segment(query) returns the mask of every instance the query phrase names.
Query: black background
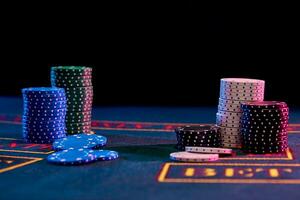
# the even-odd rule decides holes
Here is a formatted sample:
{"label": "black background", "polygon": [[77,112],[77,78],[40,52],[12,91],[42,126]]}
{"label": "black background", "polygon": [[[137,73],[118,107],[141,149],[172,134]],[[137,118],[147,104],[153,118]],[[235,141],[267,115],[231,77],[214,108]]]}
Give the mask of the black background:
{"label": "black background", "polygon": [[2,48],[0,81],[1,85],[1,95],[20,95],[20,89],[26,87],[50,85],[50,65],[85,65],[94,67],[95,103],[99,105],[213,105],[217,104],[219,88],[219,79],[225,77],[238,77],[257,78],[266,80],[265,100],[283,100],[294,106],[300,105],[299,84],[299,73],[295,70],[299,67],[298,50],[298,17],[289,10],[267,8],[259,10],[234,9],[230,10],[220,5],[210,7],[209,13],[203,5],[193,1],[184,2],[119,3],[87,8],[81,5],[71,6],[47,6],[34,12],[23,11],[20,18],[2,18]]}

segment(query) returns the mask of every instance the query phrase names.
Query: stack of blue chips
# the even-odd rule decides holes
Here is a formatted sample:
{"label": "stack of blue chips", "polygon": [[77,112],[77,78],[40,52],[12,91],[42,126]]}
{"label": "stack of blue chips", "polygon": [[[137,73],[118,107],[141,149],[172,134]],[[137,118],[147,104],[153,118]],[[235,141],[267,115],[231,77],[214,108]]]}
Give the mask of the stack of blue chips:
{"label": "stack of blue chips", "polygon": [[49,144],[53,143],[55,139],[66,137],[65,126],[66,104],[66,97],[65,92],[63,88],[49,87],[39,87],[35,88],[26,88],[22,89],[24,108],[22,121],[23,123],[23,137],[26,142],[31,143],[36,143]]}

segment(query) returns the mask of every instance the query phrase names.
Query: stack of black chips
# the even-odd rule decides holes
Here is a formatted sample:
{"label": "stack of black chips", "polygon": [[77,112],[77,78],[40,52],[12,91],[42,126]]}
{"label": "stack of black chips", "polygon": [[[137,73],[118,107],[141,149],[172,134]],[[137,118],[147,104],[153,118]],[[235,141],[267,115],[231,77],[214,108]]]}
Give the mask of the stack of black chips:
{"label": "stack of black chips", "polygon": [[289,109],[285,102],[269,101],[256,101],[252,102],[247,102],[240,104],[243,112],[241,121],[241,125],[242,147],[243,151],[247,153],[280,153],[285,151],[288,147],[288,138],[287,129],[288,127]]}
{"label": "stack of black chips", "polygon": [[208,147],[220,147],[221,145],[221,138],[220,129],[218,126],[202,125],[199,125],[195,126],[187,126],[179,127],[175,129],[178,144],[177,142],[176,148],[179,150],[185,150],[186,145],[187,146]]}

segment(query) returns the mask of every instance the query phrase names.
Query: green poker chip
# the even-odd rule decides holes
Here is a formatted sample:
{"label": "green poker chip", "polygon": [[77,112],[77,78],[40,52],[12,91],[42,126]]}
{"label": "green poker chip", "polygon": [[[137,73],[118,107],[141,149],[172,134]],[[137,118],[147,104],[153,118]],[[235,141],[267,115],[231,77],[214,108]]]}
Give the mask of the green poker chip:
{"label": "green poker chip", "polygon": [[66,90],[66,93],[64,94],[69,95],[93,95],[93,90]]}
{"label": "green poker chip", "polygon": [[[60,79],[53,77],[51,77],[51,81],[52,83],[61,84],[67,84],[65,85],[73,83],[74,84],[84,84],[92,82],[92,78],[86,79],[72,78],[74,77],[70,78],[67,78],[69,77],[65,76],[64,79]],[[86,87],[88,86],[84,86],[82,87]]]}
{"label": "green poker chip", "polygon": [[80,116],[90,116],[91,114],[91,112],[67,112],[66,116],[68,117],[72,117],[75,116],[73,117]]}
{"label": "green poker chip", "polygon": [[76,126],[72,127],[69,126],[65,128],[68,130],[73,130],[71,131],[79,130],[83,131],[84,130],[90,130],[91,128],[90,124],[89,126],[82,126],[74,127]]}
{"label": "green poker chip", "polygon": [[66,95],[67,99],[80,99],[78,100],[83,99],[83,100],[86,99],[92,99],[93,98],[93,94],[68,94]]}
{"label": "green poker chip", "polygon": [[66,123],[80,123],[84,122],[91,121],[91,117],[92,119],[91,115],[87,115],[89,116],[67,116],[65,117],[66,121]]}
{"label": "green poker chip", "polygon": [[77,127],[86,126],[90,126],[91,125],[91,121],[86,121],[88,122],[76,123],[66,123],[66,126],[71,127]]}
{"label": "green poker chip", "polygon": [[67,102],[67,106],[72,105],[77,106],[77,105],[81,106],[92,105],[93,100],[92,99],[86,100],[73,99],[69,99]]}
{"label": "green poker chip", "polygon": [[92,86],[92,81],[90,81],[79,83],[71,83],[73,82],[69,83],[60,83],[55,81],[51,83],[52,85],[53,86],[62,88],[69,87],[81,87]]}
{"label": "green poker chip", "polygon": [[84,66],[55,66],[51,68],[51,71],[57,73],[62,73],[79,74],[85,72],[91,72],[92,70],[92,68]]}
{"label": "green poker chip", "polygon": [[82,130],[84,131],[78,130],[66,130],[68,136],[69,135],[70,135],[82,133],[88,133],[86,134],[91,133],[91,129],[89,130]]}
{"label": "green poker chip", "polygon": [[53,73],[52,75],[51,73],[51,80],[55,80],[61,82],[63,82],[67,80],[71,81],[90,80],[92,79],[92,76],[87,75],[79,76],[69,76],[57,75]]}
{"label": "green poker chip", "polygon": [[90,120],[93,118],[89,117],[91,118],[77,119],[72,119],[70,118],[66,119],[66,123],[70,124],[71,123],[80,123],[92,121]]}
{"label": "green poker chip", "polygon": [[85,91],[90,91],[91,90],[92,91],[93,90],[93,86],[89,86],[85,87],[78,87],[72,88],[74,87],[68,87],[64,88],[66,92],[70,92]]}

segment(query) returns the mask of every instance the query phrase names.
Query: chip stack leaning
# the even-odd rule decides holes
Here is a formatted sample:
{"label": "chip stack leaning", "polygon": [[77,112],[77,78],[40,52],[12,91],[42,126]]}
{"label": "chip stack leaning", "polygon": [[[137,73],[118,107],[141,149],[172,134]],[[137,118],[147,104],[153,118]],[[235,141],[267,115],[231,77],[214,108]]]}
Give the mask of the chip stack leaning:
{"label": "chip stack leaning", "polygon": [[23,130],[23,138],[26,142],[31,143],[51,144],[54,140],[66,137],[65,128],[66,102],[66,98],[64,89],[60,88],[49,88],[40,87],[36,88],[26,88],[22,89],[24,107],[22,120]]}
{"label": "chip stack leaning", "polygon": [[220,95],[219,100],[218,111],[216,115],[216,123],[220,126],[221,138],[223,147],[234,148],[241,148],[240,122],[242,114],[241,103],[249,101],[263,101],[264,97],[264,93],[265,81],[261,80],[253,79],[231,78],[225,78],[220,80]]}
{"label": "chip stack leaning", "polygon": [[51,82],[52,86],[63,88],[65,89],[67,100],[66,128],[68,134],[87,133],[91,133],[91,116],[93,97],[92,74],[92,68],[81,66],[60,66],[56,67],[51,67]]}
{"label": "chip stack leaning", "polygon": [[288,136],[287,132],[289,115],[289,108],[285,102],[269,101],[257,102],[252,102],[241,103],[241,107],[243,112],[242,115],[241,126],[242,144],[242,150],[247,153],[279,153],[285,151],[288,147]]}

